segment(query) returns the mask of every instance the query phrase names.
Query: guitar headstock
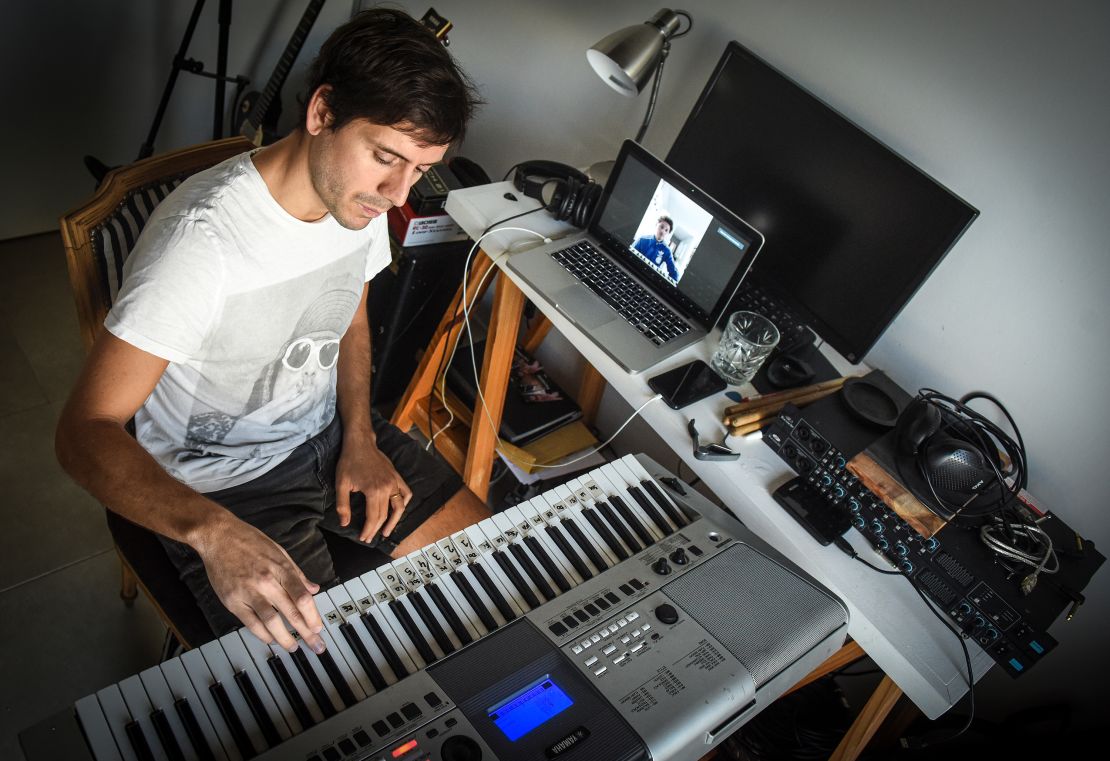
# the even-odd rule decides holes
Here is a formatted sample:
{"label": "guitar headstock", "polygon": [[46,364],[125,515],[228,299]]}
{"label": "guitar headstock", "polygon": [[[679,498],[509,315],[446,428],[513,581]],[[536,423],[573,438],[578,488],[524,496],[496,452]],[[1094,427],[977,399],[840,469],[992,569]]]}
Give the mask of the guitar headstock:
{"label": "guitar headstock", "polygon": [[437,13],[434,8],[430,8],[420,19],[421,23],[428,27],[444,46],[448,46],[450,42],[447,34],[453,26],[452,22]]}

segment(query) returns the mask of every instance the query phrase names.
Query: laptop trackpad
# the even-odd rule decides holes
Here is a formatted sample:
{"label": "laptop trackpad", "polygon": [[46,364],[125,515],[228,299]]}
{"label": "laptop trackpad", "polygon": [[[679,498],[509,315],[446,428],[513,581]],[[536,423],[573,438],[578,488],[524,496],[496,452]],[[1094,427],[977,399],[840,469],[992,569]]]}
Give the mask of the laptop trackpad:
{"label": "laptop trackpad", "polygon": [[612,321],[617,318],[616,313],[596,296],[582,285],[576,283],[556,291],[551,297],[557,308],[575,324],[586,329],[594,328]]}

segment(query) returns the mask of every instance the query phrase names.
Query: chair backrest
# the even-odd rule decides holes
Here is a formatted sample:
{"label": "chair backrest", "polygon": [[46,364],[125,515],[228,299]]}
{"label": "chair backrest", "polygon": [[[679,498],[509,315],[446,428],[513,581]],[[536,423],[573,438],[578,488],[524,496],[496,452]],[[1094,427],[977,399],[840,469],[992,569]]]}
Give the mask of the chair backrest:
{"label": "chair backrest", "polygon": [[63,216],[60,225],[82,338],[87,352],[91,346],[118,292],[124,264],[153,209],[184,179],[223,160],[255,147],[251,140],[238,136],[207,142],[151,157],[112,170],[104,179],[90,200]]}

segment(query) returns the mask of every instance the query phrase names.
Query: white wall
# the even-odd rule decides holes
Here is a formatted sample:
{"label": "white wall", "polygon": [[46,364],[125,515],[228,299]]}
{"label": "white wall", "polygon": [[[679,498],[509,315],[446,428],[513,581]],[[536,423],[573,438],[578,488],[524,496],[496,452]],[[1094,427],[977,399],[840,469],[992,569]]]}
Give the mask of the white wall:
{"label": "white wall", "polygon": [[[744,43],[976,206],[982,214],[866,359],[910,389],[926,384],[957,395],[976,388],[991,391],[1008,405],[1028,443],[1031,492],[1099,547],[1110,547],[1110,527],[1099,482],[1110,437],[1101,384],[1110,367],[1107,345],[1110,219],[1105,189],[1110,173],[1109,45],[1110,5],[1098,0],[1067,0],[1049,5],[1017,1],[883,0],[689,0],[682,6],[696,18],[693,32],[674,43],[654,124],[645,138],[646,147],[664,155],[729,39]],[[0,31],[6,102],[0,239],[54,228],[57,215],[92,190],[80,156],[89,152],[113,164],[130,160],[144,138],[191,3],[102,0],[97,5],[46,0],[8,10],[17,17]],[[599,80],[585,62],[584,49],[611,30],[644,20],[661,6],[632,2],[445,1],[435,8],[454,22],[451,48],[488,100],[460,152],[480,162],[497,180],[518,160],[545,158],[581,166],[613,157],[621,140],[636,133],[648,99],[622,99]],[[1054,626],[1060,649],[1019,681],[992,672],[980,688],[979,711],[998,718],[1017,708],[1067,700],[1092,727],[1110,698],[1110,663],[1100,641],[1110,617],[1110,570],[1103,569],[1086,592],[1088,601],[1073,621]],[[230,71],[252,75],[262,87],[305,3],[236,0]],[[186,76],[180,83],[158,147],[165,149],[208,138],[211,129],[211,84]],[[326,33],[350,13],[351,2],[330,0],[315,28],[293,79]],[[215,0],[210,0],[190,53],[215,67]],[[554,337],[548,352],[560,375],[573,373],[574,351]],[[602,421],[614,429],[630,410],[607,394]],[[427,7],[411,2],[401,4],[419,16]],[[627,441],[644,441],[633,425]]]}

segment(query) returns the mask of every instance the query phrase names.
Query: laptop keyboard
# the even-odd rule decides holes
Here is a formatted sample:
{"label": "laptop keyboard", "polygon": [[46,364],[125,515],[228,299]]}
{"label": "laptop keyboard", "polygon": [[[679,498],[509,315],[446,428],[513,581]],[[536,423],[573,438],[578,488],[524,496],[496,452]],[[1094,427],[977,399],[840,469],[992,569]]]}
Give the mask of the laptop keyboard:
{"label": "laptop keyboard", "polygon": [[691,326],[650,292],[600,252],[589,241],[581,241],[571,246],[551,253],[552,257],[572,275],[602,299],[622,317],[654,344],[658,346],[691,330]]}

